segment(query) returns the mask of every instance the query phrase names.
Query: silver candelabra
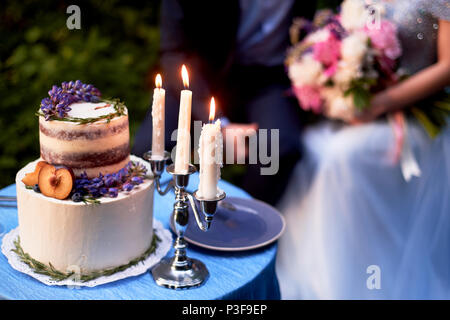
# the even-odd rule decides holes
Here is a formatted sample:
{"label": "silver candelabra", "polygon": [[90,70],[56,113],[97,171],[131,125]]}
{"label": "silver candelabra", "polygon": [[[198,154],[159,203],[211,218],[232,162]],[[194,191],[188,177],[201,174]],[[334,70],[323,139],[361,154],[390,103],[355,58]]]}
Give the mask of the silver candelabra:
{"label": "silver candelabra", "polygon": [[[166,150],[163,157],[158,157],[152,156],[151,150],[144,154],[144,158],[149,161],[154,178],[156,190],[159,194],[164,195],[173,188],[175,195],[172,218],[177,237],[174,243],[175,253],[173,257],[162,259],[152,270],[152,274],[155,281],[158,285],[174,289],[182,289],[195,287],[200,285],[205,282],[209,275],[207,268],[202,262],[196,259],[189,258],[186,253],[187,244],[184,236],[189,220],[189,204],[194,214],[197,225],[202,231],[208,231],[211,225],[219,201],[223,200],[226,196],[225,191],[214,199],[205,199],[201,197],[195,192],[192,194],[186,190],[189,180],[189,176],[197,171],[194,165],[189,164],[188,172],[184,174],[176,173],[173,164],[166,167],[167,162],[170,158],[170,154]],[[168,173],[172,175],[172,179],[163,191],[160,182],[161,175],[165,168]],[[204,221],[202,221],[199,211],[203,212]],[[194,199],[200,203],[200,208],[199,210]]]}

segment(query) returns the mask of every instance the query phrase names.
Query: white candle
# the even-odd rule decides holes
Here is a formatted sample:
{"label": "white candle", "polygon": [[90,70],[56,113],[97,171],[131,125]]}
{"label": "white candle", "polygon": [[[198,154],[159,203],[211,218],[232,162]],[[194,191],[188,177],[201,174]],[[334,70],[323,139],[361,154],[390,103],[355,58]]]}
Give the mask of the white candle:
{"label": "white candle", "polygon": [[[175,173],[180,174],[185,174],[188,172],[190,160],[190,135],[191,113],[192,91],[186,89],[181,91],[180,104],[179,116],[178,123],[177,140],[175,162]],[[182,75],[183,81],[185,88],[189,88],[189,80],[187,71],[185,66],[183,64],[182,69]]]}
{"label": "white candle", "polygon": [[[200,197],[209,200],[216,198],[216,197],[223,192],[218,188],[218,181],[220,178],[220,169],[222,165],[223,145],[223,139],[221,131],[221,124],[219,119],[214,123],[205,124],[202,129],[200,137],[199,146],[200,171],[199,178],[199,184],[197,194]],[[211,100],[210,122],[214,119],[215,103],[213,97]]]}
{"label": "white candle", "polygon": [[153,126],[152,141],[152,157],[157,158],[163,158],[164,154],[165,146],[165,122],[164,124],[165,116],[165,91],[162,87],[162,79],[159,73],[155,78],[156,87],[154,90],[153,98],[152,111],[152,122]]}

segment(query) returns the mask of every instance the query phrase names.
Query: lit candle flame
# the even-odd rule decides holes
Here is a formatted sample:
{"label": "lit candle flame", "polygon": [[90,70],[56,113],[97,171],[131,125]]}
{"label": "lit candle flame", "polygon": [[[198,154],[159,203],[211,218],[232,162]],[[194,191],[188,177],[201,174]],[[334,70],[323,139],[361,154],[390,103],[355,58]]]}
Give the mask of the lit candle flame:
{"label": "lit candle flame", "polygon": [[214,120],[215,116],[215,101],[213,96],[211,99],[210,105],[210,109],[209,120],[211,122]]}
{"label": "lit candle flame", "polygon": [[157,74],[155,80],[156,87],[159,89],[162,87],[162,78],[160,74]]}
{"label": "lit candle flame", "polygon": [[189,88],[189,78],[187,70],[185,65],[183,63],[181,72],[184,86],[186,89]]}

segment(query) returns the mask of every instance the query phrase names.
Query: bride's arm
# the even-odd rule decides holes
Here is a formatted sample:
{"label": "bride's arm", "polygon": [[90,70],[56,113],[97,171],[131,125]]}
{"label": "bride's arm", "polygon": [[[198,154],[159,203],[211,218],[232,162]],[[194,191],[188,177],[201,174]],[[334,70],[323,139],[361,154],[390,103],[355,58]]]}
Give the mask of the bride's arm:
{"label": "bride's arm", "polygon": [[450,21],[440,20],[437,43],[437,62],[412,76],[408,79],[397,84],[375,95],[372,100],[370,111],[357,118],[361,121],[370,121],[387,112],[398,110],[414,103],[442,89],[446,86],[450,84]]}

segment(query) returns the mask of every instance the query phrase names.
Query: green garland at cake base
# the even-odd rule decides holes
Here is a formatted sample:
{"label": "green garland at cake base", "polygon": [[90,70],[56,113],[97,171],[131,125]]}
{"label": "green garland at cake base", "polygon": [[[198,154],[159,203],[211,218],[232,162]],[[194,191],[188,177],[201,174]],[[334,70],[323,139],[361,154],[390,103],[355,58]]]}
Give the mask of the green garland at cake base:
{"label": "green garland at cake base", "polygon": [[[75,272],[63,272],[55,269],[51,263],[47,265],[32,258],[29,254],[24,252],[20,244],[20,236],[14,241],[15,249],[10,250],[17,254],[21,261],[25,263],[34,270],[35,273],[49,276],[53,281],[61,281],[67,279],[75,274]],[[142,255],[132,260],[127,264],[112,268],[97,271],[93,271],[88,274],[82,274],[76,277],[82,282],[86,282],[104,276],[109,276],[115,273],[123,271],[130,267],[138,264],[154,253],[161,239],[156,234],[154,229],[151,245]]]}

